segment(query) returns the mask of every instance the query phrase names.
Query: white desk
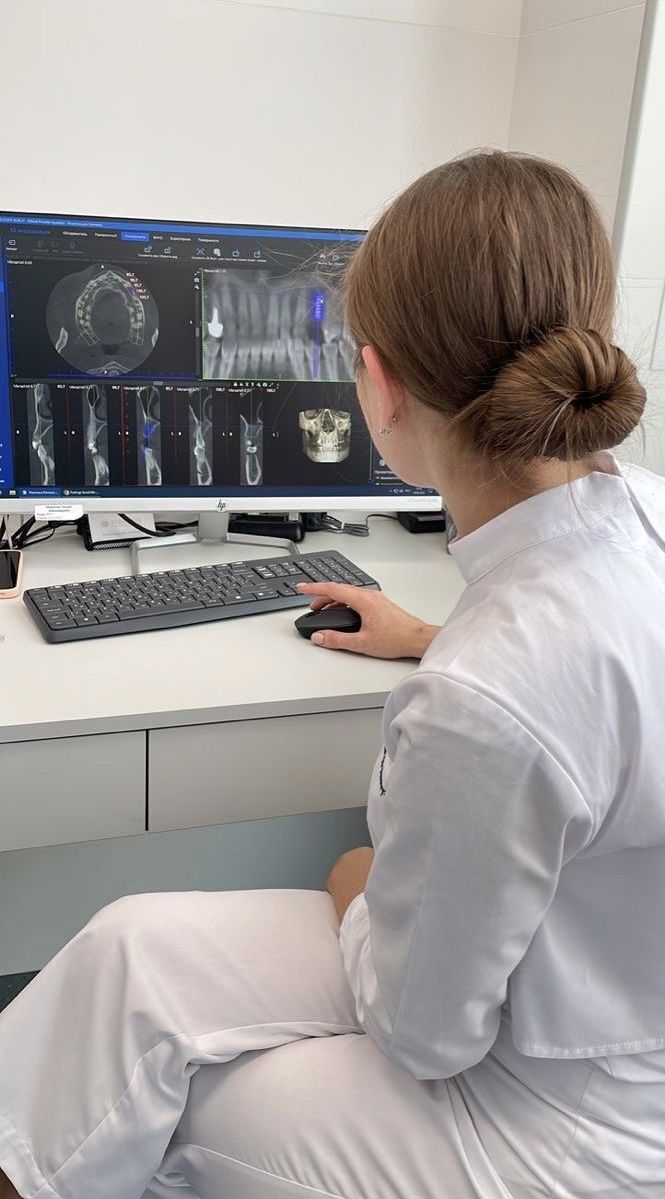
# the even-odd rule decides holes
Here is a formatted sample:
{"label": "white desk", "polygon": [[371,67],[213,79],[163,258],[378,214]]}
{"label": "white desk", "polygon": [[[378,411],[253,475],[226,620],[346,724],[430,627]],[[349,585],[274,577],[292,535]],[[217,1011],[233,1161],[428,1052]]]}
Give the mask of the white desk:
{"label": "white desk", "polygon": [[[292,627],[298,609],[156,632],[53,645],[44,642],[20,600],[0,603],[0,851],[364,805],[369,775],[380,741],[380,716],[388,692],[414,663],[381,661],[322,650],[301,638]],[[338,549],[375,577],[394,601],[432,623],[442,623],[463,590],[463,582],[438,535],[410,535],[394,520],[375,519],[368,539],[323,533],[309,534],[302,551]],[[128,551],[86,552],[72,531],[26,551],[24,588],[129,573]],[[150,570],[271,556],[266,548],[208,544],[151,550]]]}

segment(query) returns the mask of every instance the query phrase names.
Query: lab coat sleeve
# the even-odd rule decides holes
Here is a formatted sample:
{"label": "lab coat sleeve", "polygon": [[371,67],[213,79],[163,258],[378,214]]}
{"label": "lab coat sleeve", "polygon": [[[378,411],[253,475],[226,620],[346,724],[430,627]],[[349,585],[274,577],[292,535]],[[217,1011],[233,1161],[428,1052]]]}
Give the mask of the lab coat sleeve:
{"label": "lab coat sleeve", "polygon": [[495,1040],[511,974],[524,955],[553,898],[562,865],[587,843],[593,832],[590,810],[575,784],[531,732],[492,699],[438,672],[417,671],[401,683],[389,702],[393,716],[385,723],[387,756],[383,774],[382,829],[364,894],[357,896],[346,911],[340,930],[340,948],[363,1028],[390,1059],[419,1079],[448,1078],[483,1059]]}

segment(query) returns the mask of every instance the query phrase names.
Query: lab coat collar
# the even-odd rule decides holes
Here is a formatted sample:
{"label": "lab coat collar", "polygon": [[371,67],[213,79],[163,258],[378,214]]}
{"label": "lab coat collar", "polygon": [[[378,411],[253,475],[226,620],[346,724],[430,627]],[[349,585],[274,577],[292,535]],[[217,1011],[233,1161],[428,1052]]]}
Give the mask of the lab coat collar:
{"label": "lab coat collar", "polygon": [[630,494],[619,463],[610,452],[602,452],[594,457],[594,471],[587,476],[537,494],[508,509],[474,531],[449,543],[449,550],[467,583],[474,582],[520,551],[581,529],[586,529],[619,509],[632,508]]}

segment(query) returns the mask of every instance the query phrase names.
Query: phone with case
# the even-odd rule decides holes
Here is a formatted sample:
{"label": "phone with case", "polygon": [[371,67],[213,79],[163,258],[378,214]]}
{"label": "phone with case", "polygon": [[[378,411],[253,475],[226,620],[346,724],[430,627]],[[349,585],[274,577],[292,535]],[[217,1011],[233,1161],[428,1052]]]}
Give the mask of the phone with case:
{"label": "phone with case", "polygon": [[22,567],[22,551],[14,549],[0,550],[0,599],[16,598],[20,594]]}

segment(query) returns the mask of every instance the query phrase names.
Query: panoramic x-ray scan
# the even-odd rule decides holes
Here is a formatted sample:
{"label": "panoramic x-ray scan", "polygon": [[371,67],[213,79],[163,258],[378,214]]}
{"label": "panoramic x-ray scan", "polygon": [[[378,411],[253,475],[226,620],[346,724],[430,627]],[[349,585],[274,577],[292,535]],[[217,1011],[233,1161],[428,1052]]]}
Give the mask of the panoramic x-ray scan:
{"label": "panoramic x-ray scan", "polygon": [[206,270],[203,275],[203,376],[209,379],[264,379],[347,381],[354,378],[352,341],[344,323],[340,303],[335,291],[312,274],[274,275],[267,270]]}
{"label": "panoramic x-ray scan", "polygon": [[250,400],[249,418],[242,414],[240,416],[240,447],[241,485],[258,486],[263,482],[263,406],[262,401],[255,402]]}
{"label": "panoramic x-ray scan", "polygon": [[53,404],[49,385],[40,382],[29,389],[29,425],[31,433],[30,482],[45,485],[53,485],[55,481],[55,470],[53,428]]}
{"label": "panoramic x-ray scan", "polygon": [[190,390],[188,406],[189,410],[190,472],[190,483],[201,486],[211,486],[212,480],[212,396],[210,390],[196,388]]}
{"label": "panoramic x-ray scan", "polygon": [[137,369],[151,353],[159,337],[159,318],[156,304],[149,291],[134,273],[94,263],[84,270],[66,276],[55,285],[48,300],[46,312],[47,329],[55,349],[69,365],[84,373],[117,376]]}
{"label": "panoramic x-ray scan", "polygon": [[339,463],[348,458],[351,446],[351,412],[337,409],[323,408],[315,410],[302,410],[299,414],[299,426],[302,432],[303,451],[311,461],[319,463]]}
{"label": "panoramic x-ray scan", "polygon": [[160,393],[157,387],[151,385],[137,388],[135,392],[137,401],[136,416],[138,439],[137,449],[139,472],[139,482],[152,486],[160,486],[162,481],[160,431],[161,427],[160,408]]}

